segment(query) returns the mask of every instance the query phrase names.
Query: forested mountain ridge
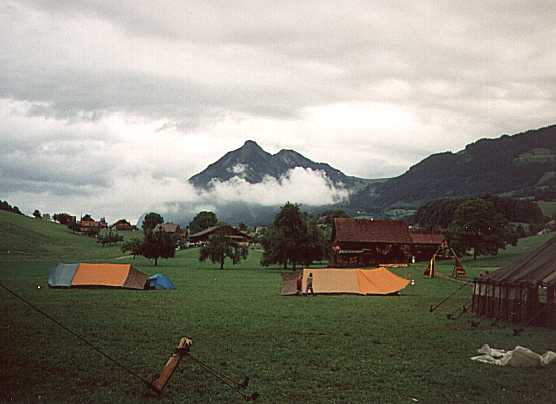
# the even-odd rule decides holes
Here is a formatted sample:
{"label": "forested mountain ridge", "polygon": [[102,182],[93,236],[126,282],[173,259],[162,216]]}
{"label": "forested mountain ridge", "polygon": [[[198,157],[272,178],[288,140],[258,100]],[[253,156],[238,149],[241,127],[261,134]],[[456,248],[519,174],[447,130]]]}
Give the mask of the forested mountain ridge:
{"label": "forested mountain ridge", "polygon": [[552,195],[556,193],[556,125],[512,135],[504,135],[495,139],[482,139],[470,144],[463,150],[456,153],[446,152],[431,155],[409,169],[406,173],[380,184],[373,184],[353,195],[350,204],[351,208],[366,211],[377,211],[394,207],[403,207],[416,208],[429,201],[440,198],[451,198],[480,195],[485,193],[518,197]]}

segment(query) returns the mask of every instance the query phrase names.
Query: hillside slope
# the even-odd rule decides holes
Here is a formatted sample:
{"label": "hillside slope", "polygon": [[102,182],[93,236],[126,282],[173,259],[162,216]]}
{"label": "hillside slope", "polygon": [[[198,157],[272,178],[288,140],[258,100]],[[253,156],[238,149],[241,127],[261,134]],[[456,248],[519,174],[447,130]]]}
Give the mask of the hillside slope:
{"label": "hillside slope", "polygon": [[73,234],[66,226],[40,219],[36,219],[0,210],[0,261],[45,260],[45,261],[69,259],[80,260],[92,260],[114,258],[122,255],[119,246],[102,247],[94,239],[84,236]]}
{"label": "hillside slope", "polygon": [[396,206],[407,207],[417,207],[433,199],[472,196],[487,193],[514,196],[530,196],[540,193],[554,192],[556,188],[556,125],[521,133],[511,136],[505,135],[495,139],[482,139],[474,143],[467,145],[465,149],[457,153],[448,152],[433,154],[412,167],[405,173],[382,184],[370,186],[352,197],[351,206],[357,209],[383,209]]}

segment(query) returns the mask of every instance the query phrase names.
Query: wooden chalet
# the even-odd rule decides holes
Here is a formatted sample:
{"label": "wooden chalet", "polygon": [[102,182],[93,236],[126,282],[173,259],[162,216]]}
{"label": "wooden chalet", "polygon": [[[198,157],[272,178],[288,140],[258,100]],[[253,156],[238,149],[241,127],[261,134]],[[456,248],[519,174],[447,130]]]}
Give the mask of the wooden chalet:
{"label": "wooden chalet", "polygon": [[92,233],[99,233],[101,229],[107,228],[106,223],[103,218],[99,221],[95,221],[90,215],[86,215],[82,217],[79,223],[79,232],[91,234]]}
{"label": "wooden chalet", "polygon": [[472,311],[475,315],[529,325],[538,325],[556,328],[556,303],[555,299],[556,281],[556,237],[548,241],[538,249],[505,267],[489,274],[484,274],[474,280]]}
{"label": "wooden chalet", "polygon": [[331,267],[370,267],[388,264],[407,264],[411,253],[412,241],[408,226],[405,222],[392,220],[378,220],[343,218],[334,218],[332,234],[332,252]]}
{"label": "wooden chalet", "polygon": [[443,234],[437,233],[414,233],[410,233],[412,241],[412,255],[414,256],[416,261],[427,261],[431,259],[434,254],[438,252],[439,248],[443,246],[447,248],[447,241]]}
{"label": "wooden chalet", "polygon": [[247,245],[251,240],[251,236],[229,225],[219,225],[210,227],[197,233],[190,235],[189,238],[190,242],[194,243],[198,243],[207,242],[211,236],[218,234],[222,234],[228,237],[241,244]]}
{"label": "wooden chalet", "polygon": [[132,230],[133,227],[130,222],[129,222],[125,219],[120,219],[110,226],[113,228],[119,231],[127,231]]}
{"label": "wooden chalet", "polygon": [[153,231],[156,232],[160,232],[174,234],[180,234],[184,232],[178,224],[170,223],[163,223],[161,224],[157,224],[154,229]]}

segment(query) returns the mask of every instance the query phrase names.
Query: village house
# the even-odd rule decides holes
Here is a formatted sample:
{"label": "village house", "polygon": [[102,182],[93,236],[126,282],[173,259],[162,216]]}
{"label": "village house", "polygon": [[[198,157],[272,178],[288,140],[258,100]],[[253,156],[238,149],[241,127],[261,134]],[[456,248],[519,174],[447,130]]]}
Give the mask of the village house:
{"label": "village house", "polygon": [[251,236],[229,225],[219,225],[211,227],[189,236],[189,241],[192,243],[202,243],[207,242],[210,237],[217,234],[222,234],[231,239],[235,241],[240,245],[246,247],[248,246],[251,240]]}
{"label": "village house", "polygon": [[403,221],[342,218],[335,218],[333,223],[332,242],[331,267],[370,267],[382,265],[406,265],[411,257],[411,247],[413,242],[407,224]]}
{"label": "village house", "polygon": [[95,221],[91,216],[87,214],[80,219],[79,226],[79,232],[91,234],[92,233],[99,233],[102,229],[106,229],[108,226],[106,221],[103,216],[99,221]]}
{"label": "village house", "polygon": [[120,219],[110,226],[110,227],[119,231],[128,231],[133,229],[133,227],[130,222],[129,222],[125,219]]}
{"label": "village house", "polygon": [[172,234],[183,234],[184,232],[178,224],[172,223],[162,223],[156,225],[153,230],[155,232],[162,232]]}

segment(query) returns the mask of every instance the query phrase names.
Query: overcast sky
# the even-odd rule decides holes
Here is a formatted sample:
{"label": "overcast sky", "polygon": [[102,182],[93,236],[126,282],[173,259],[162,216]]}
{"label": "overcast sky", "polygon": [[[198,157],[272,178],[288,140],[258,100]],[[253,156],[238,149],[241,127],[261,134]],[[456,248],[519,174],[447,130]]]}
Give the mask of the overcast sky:
{"label": "overcast sky", "polygon": [[[113,220],[123,216],[135,220],[142,212],[170,201],[195,199],[185,180],[227,152],[252,139],[272,153],[284,148],[294,149],[316,161],[324,161],[351,175],[373,178],[398,175],[431,153],[449,150],[456,151],[475,140],[545,126],[556,122],[556,2],[550,1],[274,1],[153,1],[56,0],[0,1],[0,197],[26,210],[86,212]],[[295,172],[290,184],[292,191],[307,181],[326,194],[325,180]],[[243,194],[253,198],[262,190],[239,184]],[[326,199],[338,196],[335,189]]]}

